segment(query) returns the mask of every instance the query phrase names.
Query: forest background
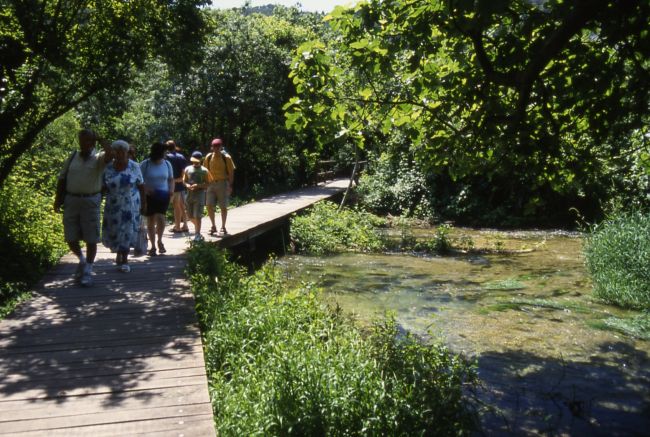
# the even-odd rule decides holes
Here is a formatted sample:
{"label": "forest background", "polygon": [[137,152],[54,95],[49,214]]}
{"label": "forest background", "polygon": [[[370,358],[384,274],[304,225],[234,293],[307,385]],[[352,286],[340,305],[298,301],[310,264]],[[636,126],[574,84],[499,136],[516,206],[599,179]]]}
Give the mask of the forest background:
{"label": "forest background", "polygon": [[237,164],[236,195],[246,200],[312,183],[319,159],[333,159],[340,169],[348,169],[357,158],[369,161],[359,189],[361,204],[375,212],[480,226],[573,227],[578,223],[596,222],[616,210],[647,205],[650,73],[649,3],[641,1],[560,0],[470,1],[369,1],[350,9],[338,8],[326,16],[284,7],[243,8],[223,11],[210,10],[205,1],[67,2],[1,0],[0,16],[0,300],[17,296],[66,250],[59,218],[51,209],[55,178],[66,157],[76,148],[76,131],[88,126],[110,140],[121,138],[135,144],[142,160],[152,142],[174,138],[186,152],[207,150],[210,138],[221,136]]}

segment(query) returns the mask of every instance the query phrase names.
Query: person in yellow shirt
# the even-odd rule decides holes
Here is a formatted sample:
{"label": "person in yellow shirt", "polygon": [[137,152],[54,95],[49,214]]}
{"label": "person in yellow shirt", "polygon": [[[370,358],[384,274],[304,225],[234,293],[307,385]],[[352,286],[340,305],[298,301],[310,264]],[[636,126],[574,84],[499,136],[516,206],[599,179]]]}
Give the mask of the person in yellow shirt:
{"label": "person in yellow shirt", "polygon": [[221,214],[222,224],[220,232],[227,235],[226,224],[228,203],[233,187],[235,166],[231,156],[223,149],[223,140],[216,138],[211,141],[211,153],[207,154],[203,162],[203,166],[208,169],[212,181],[208,186],[206,193],[206,202],[208,213],[212,226],[210,231],[210,235],[217,235],[217,230],[215,220],[215,207],[218,203]]}

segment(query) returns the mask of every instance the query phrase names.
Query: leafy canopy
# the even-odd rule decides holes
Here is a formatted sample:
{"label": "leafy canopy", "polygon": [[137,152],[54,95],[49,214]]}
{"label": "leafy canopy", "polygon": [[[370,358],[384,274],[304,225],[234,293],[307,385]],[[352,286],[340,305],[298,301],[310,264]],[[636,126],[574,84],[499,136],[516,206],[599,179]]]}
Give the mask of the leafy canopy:
{"label": "leafy canopy", "polygon": [[4,181],[19,157],[30,147],[37,134],[50,122],[101,91],[117,92],[127,88],[134,70],[143,66],[146,60],[154,56],[160,56],[179,69],[187,66],[198,56],[197,47],[205,30],[205,21],[201,6],[208,2],[204,0],[68,1],[36,0],[0,0],[0,123],[0,186]]}
{"label": "leafy canopy", "polygon": [[342,135],[362,146],[375,134],[388,135],[396,129],[406,134],[414,155],[431,169],[450,173],[455,178],[476,174],[508,184],[517,184],[579,196],[594,176],[599,177],[611,170],[603,163],[646,146],[650,89],[650,37],[647,21],[650,5],[647,1],[562,0],[534,1],[525,0],[477,2],[466,0],[370,0],[349,9],[338,7],[326,18],[339,35],[333,43],[309,42],[299,48],[291,72],[299,94],[285,106],[288,127],[315,132],[323,143]]}

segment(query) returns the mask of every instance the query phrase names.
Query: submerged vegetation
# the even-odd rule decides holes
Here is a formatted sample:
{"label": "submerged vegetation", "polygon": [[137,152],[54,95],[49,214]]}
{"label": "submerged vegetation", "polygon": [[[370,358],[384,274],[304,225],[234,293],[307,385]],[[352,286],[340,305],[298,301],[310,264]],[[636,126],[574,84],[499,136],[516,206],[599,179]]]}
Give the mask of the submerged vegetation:
{"label": "submerged vegetation", "polygon": [[227,435],[464,435],[475,427],[475,418],[463,394],[465,388],[474,385],[476,376],[471,364],[461,357],[451,353],[440,343],[424,344],[410,334],[400,334],[392,317],[376,322],[368,332],[362,333],[340,310],[324,307],[317,298],[318,292],[308,285],[288,290],[282,274],[271,262],[251,276],[247,276],[242,268],[228,261],[226,253],[206,244],[196,244],[189,251],[188,272],[196,298],[199,317],[205,341],[207,370],[218,432]]}

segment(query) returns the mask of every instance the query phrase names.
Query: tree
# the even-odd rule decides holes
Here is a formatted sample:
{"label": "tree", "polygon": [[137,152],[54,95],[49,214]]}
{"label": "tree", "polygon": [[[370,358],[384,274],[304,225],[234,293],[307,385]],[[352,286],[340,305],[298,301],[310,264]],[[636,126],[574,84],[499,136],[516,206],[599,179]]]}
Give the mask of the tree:
{"label": "tree", "polygon": [[338,8],[327,18],[340,35],[333,47],[315,41],[300,48],[292,72],[299,94],[287,107],[287,123],[295,128],[315,130],[325,140],[341,134],[357,140],[362,145],[373,133],[388,134],[397,128],[408,135],[411,150],[430,169],[461,178],[479,174],[511,197],[526,191],[529,212],[544,206],[543,196],[558,195],[573,199],[586,198],[603,183],[617,157],[648,145],[638,141],[648,129],[650,86],[650,33],[646,25],[650,7],[648,1],[560,0],[469,1],[372,0],[350,9]]}
{"label": "tree", "polygon": [[175,68],[187,68],[198,55],[197,48],[207,27],[204,14],[200,7],[208,2],[204,0],[108,0],[100,2],[59,0],[0,0],[0,57],[3,61],[0,67],[0,186],[4,181],[19,157],[28,150],[37,134],[53,120],[100,92],[116,93],[126,89],[135,71],[153,56],[161,56]]}

